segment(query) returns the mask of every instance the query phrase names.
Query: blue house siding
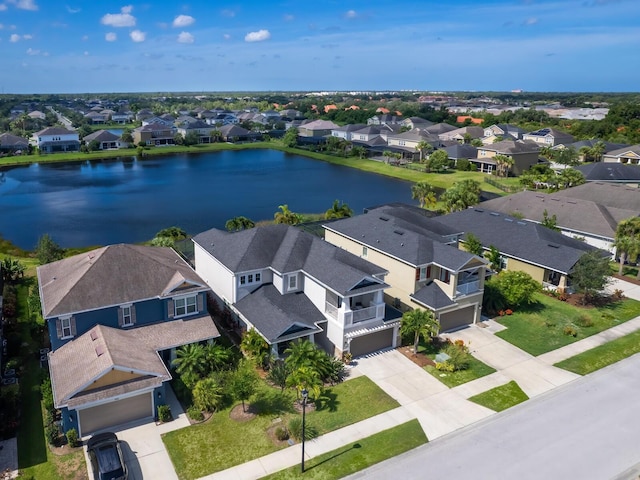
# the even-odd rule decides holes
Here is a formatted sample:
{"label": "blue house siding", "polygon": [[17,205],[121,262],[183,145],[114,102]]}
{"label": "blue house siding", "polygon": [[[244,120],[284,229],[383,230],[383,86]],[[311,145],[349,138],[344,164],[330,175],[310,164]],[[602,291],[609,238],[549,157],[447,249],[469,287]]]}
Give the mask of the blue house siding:
{"label": "blue house siding", "polygon": [[[57,317],[47,319],[49,336],[52,350],[56,350],[71,340],[85,333],[97,324],[115,328],[129,329],[164,321],[169,321],[175,319],[169,316],[169,311],[173,304],[173,299],[154,299],[132,303],[135,310],[135,325],[130,327],[119,327],[119,306],[110,307],[71,315],[75,320],[75,336],[67,339],[59,339],[57,333]],[[206,313],[206,292],[199,292],[196,304],[196,313],[179,317],[181,319],[186,319]]]}

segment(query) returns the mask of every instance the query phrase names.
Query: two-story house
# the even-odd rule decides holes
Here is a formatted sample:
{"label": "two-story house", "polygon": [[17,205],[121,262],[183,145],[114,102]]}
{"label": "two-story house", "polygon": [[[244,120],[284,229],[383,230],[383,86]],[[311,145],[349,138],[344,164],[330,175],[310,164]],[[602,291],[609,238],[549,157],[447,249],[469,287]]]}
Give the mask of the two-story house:
{"label": "two-story house", "polygon": [[514,164],[511,169],[512,174],[519,175],[532,166],[538,163],[540,148],[538,144],[530,141],[512,140],[503,140],[498,142],[484,145],[478,148],[477,158],[469,160],[478,165],[478,171],[485,173],[492,173],[496,167],[496,162],[492,159],[497,155],[502,155],[513,159]]}
{"label": "two-story house", "polygon": [[175,357],[175,349],[182,345],[214,339],[220,335],[206,309],[207,285],[177,253],[169,248],[121,244],[107,246],[38,267],[37,272],[43,316],[48,330],[51,346],[48,361],[55,406],[62,411],[62,425],[65,432],[74,427],[81,436],[106,428],[136,420],[155,418],[157,406],[166,402],[165,383],[171,379],[170,363]]}
{"label": "two-story house", "polygon": [[75,151],[79,151],[80,145],[79,136],[77,132],[60,127],[48,127],[33,134],[32,140],[35,146],[39,149],[40,153],[49,153]]}
{"label": "two-story house", "polygon": [[281,355],[292,340],[302,338],[309,339],[335,356],[348,352],[355,356],[398,345],[400,312],[385,305],[384,296],[386,270],[308,233],[288,225],[270,225],[233,233],[212,229],[194,237],[196,271],[209,285],[213,291],[236,315],[244,328],[256,330],[268,342],[274,355]]}
{"label": "two-story house", "polygon": [[522,139],[526,141],[532,141],[542,146],[552,147],[559,144],[569,144],[575,142],[575,138],[570,134],[551,128],[543,128],[538,130],[523,134]]}
{"label": "two-story house", "polygon": [[330,134],[334,137],[343,139],[349,141],[353,141],[353,133],[360,130],[366,128],[366,125],[362,124],[348,124],[341,127],[333,129]]}
{"label": "two-story house", "polygon": [[177,130],[172,124],[168,125],[164,122],[160,123],[148,123],[136,128],[132,132],[132,136],[136,145],[145,144],[143,145],[153,146],[174,145],[175,143],[174,137]]}
{"label": "two-story house", "polygon": [[455,329],[479,321],[483,295],[486,260],[458,249],[457,239],[461,232],[425,215],[425,211],[409,205],[393,204],[370,209],[366,214],[325,224],[325,239],[332,244],[381,266],[389,272],[385,280],[391,286],[386,291],[389,302],[402,309],[424,308],[433,311],[443,331]]}

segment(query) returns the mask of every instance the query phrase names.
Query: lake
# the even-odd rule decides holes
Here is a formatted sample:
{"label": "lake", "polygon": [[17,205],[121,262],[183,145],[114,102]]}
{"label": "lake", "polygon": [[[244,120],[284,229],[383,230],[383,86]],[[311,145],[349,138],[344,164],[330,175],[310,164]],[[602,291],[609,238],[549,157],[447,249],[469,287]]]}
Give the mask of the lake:
{"label": "lake", "polygon": [[241,215],[256,220],[272,219],[280,204],[288,204],[292,211],[300,213],[325,212],[336,198],[345,202],[358,214],[367,206],[396,201],[411,203],[410,183],[362,171],[272,150],[244,150],[172,155],[142,159],[126,158],[59,164],[38,164],[3,169],[0,175],[0,235],[23,249],[33,249],[40,235],[47,233],[64,248],[148,241],[162,228],[176,225],[193,235],[213,227],[222,228],[228,219]]}

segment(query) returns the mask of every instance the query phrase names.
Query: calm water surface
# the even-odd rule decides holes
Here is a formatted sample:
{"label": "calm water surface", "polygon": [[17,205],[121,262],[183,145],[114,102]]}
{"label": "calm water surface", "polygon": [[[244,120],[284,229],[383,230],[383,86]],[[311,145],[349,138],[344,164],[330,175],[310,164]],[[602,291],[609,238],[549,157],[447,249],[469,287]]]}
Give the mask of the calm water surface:
{"label": "calm water surface", "polygon": [[189,155],[185,154],[140,160],[126,159],[96,161],[80,163],[35,165],[5,169],[0,175],[0,235],[25,249],[33,249],[40,234],[48,233],[63,247],[98,245],[149,240],[160,229],[176,224],[194,235],[211,227],[223,228],[229,218],[242,215],[254,220],[271,219],[279,204],[288,204],[291,210],[305,213],[326,211],[334,199],[345,201],[358,213],[367,206],[394,201],[411,202],[410,183],[273,150],[244,150]]}

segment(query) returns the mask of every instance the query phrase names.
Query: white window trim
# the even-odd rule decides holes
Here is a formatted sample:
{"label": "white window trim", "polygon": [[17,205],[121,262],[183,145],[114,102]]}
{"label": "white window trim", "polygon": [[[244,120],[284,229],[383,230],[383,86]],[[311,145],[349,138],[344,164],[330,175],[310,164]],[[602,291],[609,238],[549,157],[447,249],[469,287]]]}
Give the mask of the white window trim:
{"label": "white window trim", "polygon": [[[290,274],[288,275],[287,284],[287,290],[289,291],[293,291],[298,290],[298,275],[297,273],[295,274]],[[294,284],[292,287],[292,279]]]}
{"label": "white window trim", "polygon": [[362,257],[367,258],[368,256],[368,247],[364,246],[362,248]]}
{"label": "white window trim", "polygon": [[419,281],[423,281],[427,279],[427,271],[428,267],[420,267]]}
{"label": "white window trim", "polygon": [[[132,304],[129,304],[125,305],[121,305],[120,308],[122,311],[122,327],[127,327],[132,326],[134,325],[133,320]],[[125,315],[125,309],[128,309],[128,315]],[[127,316],[128,318],[128,323],[126,320]]]}
{"label": "white window trim", "polygon": [[[61,335],[60,339],[63,340],[69,339],[74,337],[74,336],[72,332],[71,319],[71,315],[60,317],[59,317],[61,329]],[[65,335],[65,329],[68,329],[69,335]],[[64,326],[66,321],[68,326]]]}
{"label": "white window trim", "polygon": [[[192,295],[178,297],[173,299],[174,307],[174,318],[179,318],[194,314],[198,312],[197,301],[197,293]],[[193,299],[194,303],[194,311],[189,313],[188,309],[188,303],[187,303],[189,299]],[[178,308],[184,308],[185,313],[178,314]],[[184,307],[179,307],[177,303],[182,301],[184,301]]]}
{"label": "white window trim", "polygon": [[[243,287],[249,285],[262,284],[262,271],[256,271],[254,272],[248,272],[243,274],[239,276],[238,282],[239,286]],[[249,280],[249,275],[253,276],[250,282]],[[255,278],[259,275],[259,279]]]}

